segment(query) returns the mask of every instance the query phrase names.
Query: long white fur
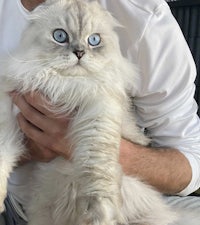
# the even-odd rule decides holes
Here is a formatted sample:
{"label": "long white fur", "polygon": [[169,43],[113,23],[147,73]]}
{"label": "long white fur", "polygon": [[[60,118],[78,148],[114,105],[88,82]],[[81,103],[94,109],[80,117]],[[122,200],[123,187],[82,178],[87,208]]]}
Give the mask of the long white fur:
{"label": "long white fur", "polygon": [[[51,110],[58,114],[63,113],[69,114],[73,113],[74,117],[65,136],[70,140],[72,152],[72,159],[67,161],[60,157],[49,163],[36,163],[32,178],[26,182],[30,198],[27,207],[28,225],[109,225],[113,224],[166,225],[176,220],[176,216],[163,201],[161,195],[151,187],[135,178],[124,176],[118,163],[120,139],[122,136],[136,143],[146,145],[150,142],[139,130],[130,112],[129,91],[136,89],[135,84],[137,80],[136,68],[121,56],[117,35],[113,30],[117,23],[113,17],[99,6],[96,1],[70,0],[49,1],[34,10],[31,16],[29,25],[25,31],[18,49],[4,60],[2,77],[3,81],[0,85],[0,161],[0,208],[3,212],[3,202],[6,196],[7,178],[21,155],[26,151],[22,143],[23,135],[20,131],[13,113],[11,100],[8,96],[8,91],[18,90],[21,94],[32,91],[39,91],[50,99]],[[70,45],[62,46],[55,42],[52,37],[52,31],[57,28],[63,28],[68,32],[70,39]],[[100,33],[102,40],[102,46],[98,49],[94,49],[88,46],[87,37],[94,33]],[[85,54],[79,62],[73,51],[73,46],[78,45],[84,46]]]}

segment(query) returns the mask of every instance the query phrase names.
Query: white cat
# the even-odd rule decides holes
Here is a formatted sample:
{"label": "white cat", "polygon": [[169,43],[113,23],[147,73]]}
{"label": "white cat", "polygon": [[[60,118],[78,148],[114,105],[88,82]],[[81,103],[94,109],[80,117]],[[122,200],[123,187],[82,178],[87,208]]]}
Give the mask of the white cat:
{"label": "white cat", "polygon": [[59,114],[60,112],[68,114],[73,112],[74,117],[65,135],[70,141],[72,150],[72,160],[66,161],[61,156],[48,163],[36,163],[33,175],[27,183],[27,189],[31,195],[27,206],[28,225],[110,225],[120,224],[155,225],[167,225],[176,220],[176,216],[163,201],[161,195],[150,187],[137,179],[123,175],[118,161],[120,140],[122,136],[136,143],[146,145],[150,142],[140,131],[136,125],[130,109],[130,104],[128,95],[131,90],[135,89],[134,82],[137,78],[136,69],[121,55],[117,36],[114,29],[118,25],[114,18],[106,11],[102,9],[96,1],[70,0],[49,0],[34,10],[30,19],[30,23],[22,36],[21,42],[18,48],[6,61],[3,65],[2,81],[0,85],[0,205],[3,211],[3,202],[6,195],[7,181],[9,175],[19,158],[26,150],[23,144],[23,135],[19,128],[12,110],[12,103],[7,93],[12,90],[16,90],[21,94],[32,91],[39,91],[49,98],[55,108],[51,110]]}

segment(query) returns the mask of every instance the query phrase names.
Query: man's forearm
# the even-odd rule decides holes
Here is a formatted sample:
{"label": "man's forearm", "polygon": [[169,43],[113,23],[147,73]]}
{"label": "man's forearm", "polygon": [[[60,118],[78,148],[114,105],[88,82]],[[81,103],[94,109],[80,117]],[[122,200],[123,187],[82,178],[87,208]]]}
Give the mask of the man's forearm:
{"label": "man's forearm", "polygon": [[140,178],[155,187],[163,193],[168,194],[175,194],[181,191],[188,185],[191,180],[192,174],[191,168],[189,163],[185,156],[176,149],[162,148],[155,149],[138,145],[132,143],[122,139],[121,143],[120,156],[120,161],[123,170],[125,174],[139,177]]}

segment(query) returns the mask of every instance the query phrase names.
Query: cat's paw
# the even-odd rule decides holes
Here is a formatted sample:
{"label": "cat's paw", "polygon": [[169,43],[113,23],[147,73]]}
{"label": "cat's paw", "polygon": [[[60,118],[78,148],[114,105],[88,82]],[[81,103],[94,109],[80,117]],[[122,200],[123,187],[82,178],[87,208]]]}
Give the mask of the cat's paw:
{"label": "cat's paw", "polygon": [[78,224],[81,225],[116,225],[119,224],[115,221],[111,221],[105,220],[101,218],[101,219],[95,216],[90,216],[88,215],[84,217],[81,223]]}
{"label": "cat's paw", "polygon": [[82,213],[78,215],[81,215],[77,221],[76,225],[116,225],[120,222],[122,222],[119,219],[119,215],[116,214],[117,210],[115,206],[111,201],[106,198],[96,197],[90,197],[89,200],[86,198],[81,200],[80,205],[84,206],[88,206],[83,210],[83,208],[81,209]]}
{"label": "cat's paw", "polygon": [[113,223],[110,221],[100,221],[96,219],[95,218],[91,220],[87,218],[88,219],[81,221],[83,222],[78,225],[117,225],[117,223]]}

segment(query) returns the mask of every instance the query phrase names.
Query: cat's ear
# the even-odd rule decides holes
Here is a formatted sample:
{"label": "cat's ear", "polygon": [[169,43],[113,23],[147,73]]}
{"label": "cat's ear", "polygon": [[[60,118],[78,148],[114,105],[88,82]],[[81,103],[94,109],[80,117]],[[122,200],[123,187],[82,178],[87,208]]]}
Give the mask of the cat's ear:
{"label": "cat's ear", "polygon": [[98,8],[100,12],[101,10],[102,15],[102,19],[103,17],[105,22],[106,21],[108,24],[109,22],[111,26],[114,27],[123,27],[119,22],[114,16],[115,15],[113,15],[100,4],[98,0],[85,0],[91,4],[91,7],[95,8],[94,9],[94,13],[96,8],[97,9]]}
{"label": "cat's ear", "polygon": [[52,4],[56,2],[58,0],[44,0],[42,4]]}
{"label": "cat's ear", "polygon": [[[70,0],[46,0],[40,4],[38,4],[40,5],[36,7],[33,11],[40,11],[42,9],[43,11],[44,7],[48,8],[50,6],[55,4],[55,6],[58,2],[61,6],[63,3],[63,7],[66,3],[67,2],[69,2]],[[72,2],[76,0],[72,0],[70,1]]]}
{"label": "cat's ear", "polygon": [[50,5],[55,3],[55,2],[59,0],[45,0],[44,4]]}
{"label": "cat's ear", "polygon": [[39,16],[37,15],[41,15],[44,14],[45,10],[50,6],[56,3],[57,2],[59,1],[57,0],[46,0],[40,4],[32,11],[31,12],[29,15],[29,17],[30,21],[35,19]]}
{"label": "cat's ear", "polygon": [[59,1],[57,0],[46,0],[37,7],[46,6],[44,7],[49,6],[56,3],[57,2]]}

